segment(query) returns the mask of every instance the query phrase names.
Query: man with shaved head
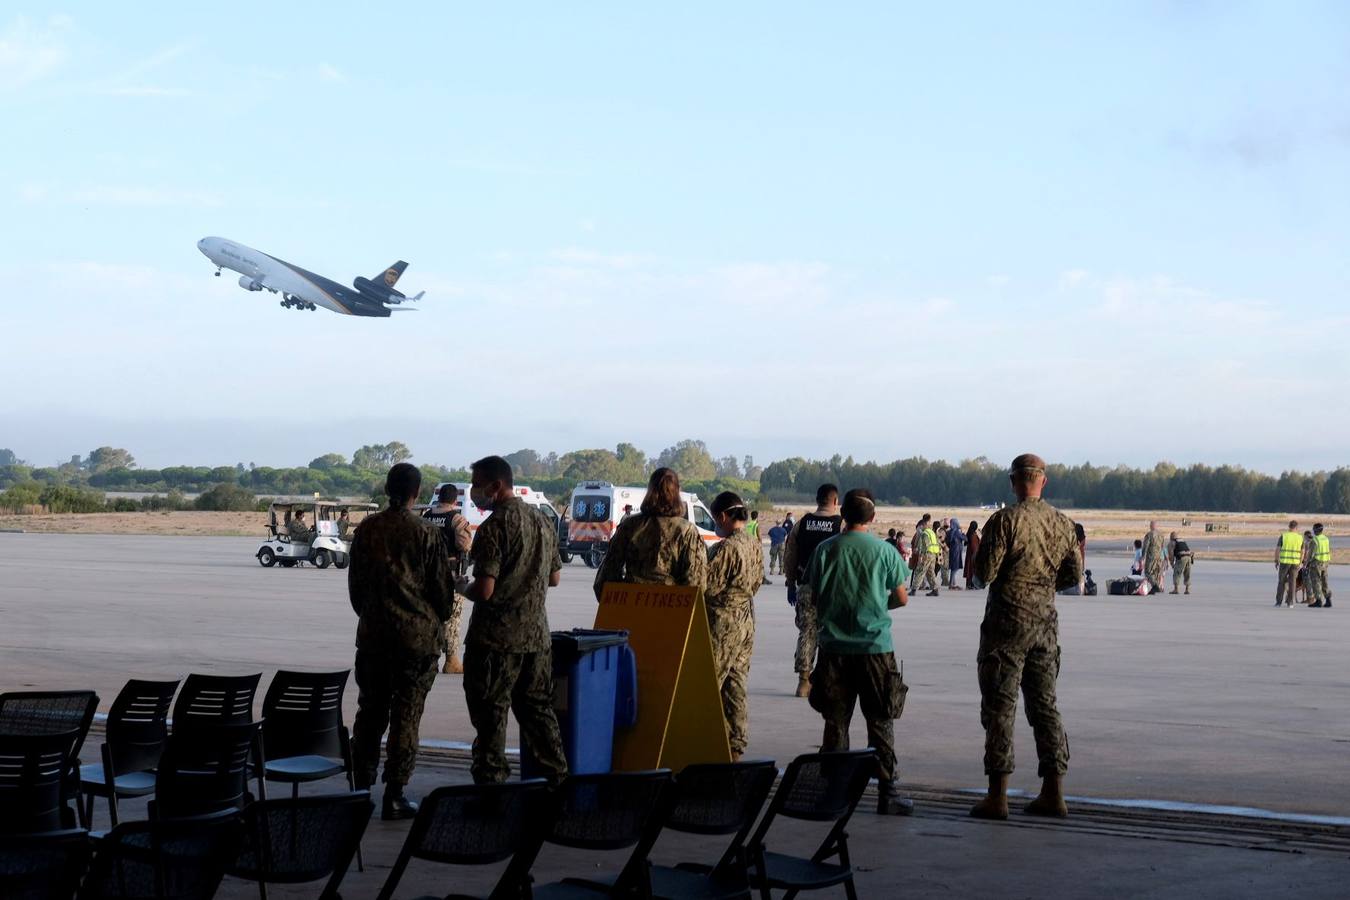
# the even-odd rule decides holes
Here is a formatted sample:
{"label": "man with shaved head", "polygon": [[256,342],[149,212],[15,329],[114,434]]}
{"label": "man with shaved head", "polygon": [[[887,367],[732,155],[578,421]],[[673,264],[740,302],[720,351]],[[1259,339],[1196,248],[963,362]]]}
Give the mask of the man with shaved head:
{"label": "man with shaved head", "polygon": [[1014,768],[1013,735],[1019,687],[1025,700],[1026,715],[1034,733],[1042,782],[1041,794],[1024,808],[1029,815],[1067,817],[1062,784],[1070,753],[1056,703],[1056,684],[1060,665],[1055,592],[1079,584],[1084,574],[1073,522],[1041,499],[1047,482],[1045,461],[1034,454],[1022,454],[1013,461],[1009,475],[1018,504],[995,512],[986,524],[973,567],[975,583],[989,587],[977,661],[981,700],[981,721],[986,733],[984,765],[989,781],[988,795],[971,810],[972,817],[1005,820],[1008,814],[1007,793],[1009,777]]}

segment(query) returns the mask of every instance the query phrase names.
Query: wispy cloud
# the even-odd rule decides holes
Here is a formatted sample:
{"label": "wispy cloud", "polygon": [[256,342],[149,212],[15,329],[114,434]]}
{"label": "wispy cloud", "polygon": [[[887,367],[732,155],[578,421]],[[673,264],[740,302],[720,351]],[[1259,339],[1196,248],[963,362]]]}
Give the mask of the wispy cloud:
{"label": "wispy cloud", "polygon": [[74,190],[62,197],[68,202],[80,205],[127,207],[192,207],[215,208],[225,205],[224,196],[218,192],[195,189],[164,188],[147,186],[104,185]]}
{"label": "wispy cloud", "polygon": [[147,79],[166,66],[191,52],[195,46],[193,42],[183,41],[163,48],[134,62],[121,70],[91,85],[90,91],[98,95],[124,97],[181,97],[190,95],[191,91],[183,87],[153,83]]}
{"label": "wispy cloud", "polygon": [[64,65],[69,57],[69,51],[60,33],[70,26],[70,17],[53,17],[46,27],[38,27],[22,16],[10,23],[0,34],[0,91],[14,91],[50,76]]}

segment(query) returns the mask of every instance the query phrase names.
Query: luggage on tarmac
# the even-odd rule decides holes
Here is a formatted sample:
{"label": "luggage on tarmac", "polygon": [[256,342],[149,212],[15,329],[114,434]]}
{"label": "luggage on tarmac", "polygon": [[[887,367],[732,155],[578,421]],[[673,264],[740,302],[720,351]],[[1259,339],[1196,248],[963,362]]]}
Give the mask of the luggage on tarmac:
{"label": "luggage on tarmac", "polygon": [[1135,595],[1146,596],[1153,590],[1152,586],[1148,580],[1140,577],[1136,576],[1125,578],[1109,580],[1107,586],[1109,595]]}

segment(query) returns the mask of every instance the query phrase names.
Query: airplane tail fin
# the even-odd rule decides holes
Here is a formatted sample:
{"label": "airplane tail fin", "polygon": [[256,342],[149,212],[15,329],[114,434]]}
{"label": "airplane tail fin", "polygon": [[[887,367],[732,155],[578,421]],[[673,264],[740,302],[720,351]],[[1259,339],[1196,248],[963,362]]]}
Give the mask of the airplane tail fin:
{"label": "airplane tail fin", "polygon": [[389,267],[382,273],[371,280],[376,283],[382,283],[386,287],[392,289],[396,284],[406,268],[408,264],[406,261],[399,260]]}

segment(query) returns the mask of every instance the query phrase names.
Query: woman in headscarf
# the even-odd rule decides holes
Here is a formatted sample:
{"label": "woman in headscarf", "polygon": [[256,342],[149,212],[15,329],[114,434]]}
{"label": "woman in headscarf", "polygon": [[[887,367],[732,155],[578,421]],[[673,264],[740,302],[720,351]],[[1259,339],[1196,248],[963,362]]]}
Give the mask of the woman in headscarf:
{"label": "woman in headscarf", "polygon": [[955,517],[951,517],[946,537],[947,545],[947,559],[949,571],[949,586],[951,590],[963,590],[958,583],[959,573],[963,572],[965,565],[963,550],[966,544],[966,538],[959,525],[959,520]]}
{"label": "woman in headscarf", "polygon": [[704,586],[707,569],[707,551],[697,527],[689,521],[681,495],[679,478],[671,468],[662,467],[653,472],[639,512],[619,524],[612,537],[604,559],[597,572],[594,584],[595,594],[598,600],[607,582]]}
{"label": "woman in headscarf", "polygon": [[981,541],[977,522],[972,520],[966,533],[966,559],[964,569],[965,588],[974,590],[974,563]]}

